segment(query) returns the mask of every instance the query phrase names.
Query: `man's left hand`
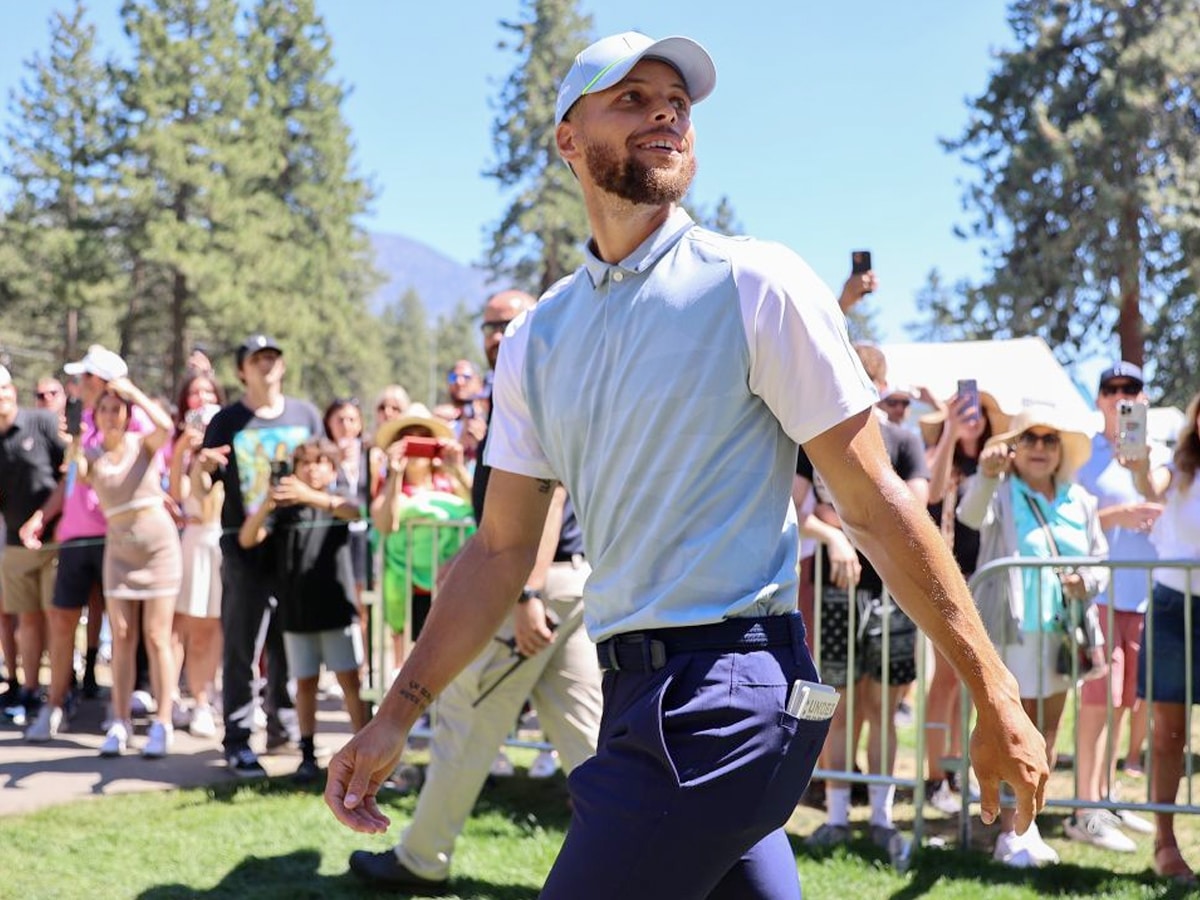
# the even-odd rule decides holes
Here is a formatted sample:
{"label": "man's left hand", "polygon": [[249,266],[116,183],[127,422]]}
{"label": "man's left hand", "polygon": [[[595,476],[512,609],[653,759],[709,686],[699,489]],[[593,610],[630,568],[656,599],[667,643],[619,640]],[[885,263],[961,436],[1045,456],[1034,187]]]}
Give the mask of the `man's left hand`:
{"label": "man's left hand", "polygon": [[524,657],[531,657],[542,651],[553,642],[555,635],[549,626],[544,602],[536,597],[531,597],[524,602],[516,605],[513,612],[514,626],[514,636],[518,650]]}

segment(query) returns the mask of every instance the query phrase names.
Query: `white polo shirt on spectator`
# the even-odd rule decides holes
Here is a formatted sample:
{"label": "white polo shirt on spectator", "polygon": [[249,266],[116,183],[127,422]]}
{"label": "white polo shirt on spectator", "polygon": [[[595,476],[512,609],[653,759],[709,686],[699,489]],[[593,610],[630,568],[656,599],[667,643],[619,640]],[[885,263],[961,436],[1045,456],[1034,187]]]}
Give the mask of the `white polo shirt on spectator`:
{"label": "white polo shirt on spectator", "polygon": [[704,624],[732,617],[786,614],[796,609],[799,534],[790,495],[797,445],[876,403],[878,398],[846,336],[845,320],[830,290],[794,252],[779,244],[719,235],[699,227],[679,208],[620,264],[609,265],[587,251],[584,266],[549,290],[535,309],[511,324],[498,359],[486,462],[496,469],[563,482],[576,507],[592,572],[585,593],[585,625],[596,642],[628,631]]}

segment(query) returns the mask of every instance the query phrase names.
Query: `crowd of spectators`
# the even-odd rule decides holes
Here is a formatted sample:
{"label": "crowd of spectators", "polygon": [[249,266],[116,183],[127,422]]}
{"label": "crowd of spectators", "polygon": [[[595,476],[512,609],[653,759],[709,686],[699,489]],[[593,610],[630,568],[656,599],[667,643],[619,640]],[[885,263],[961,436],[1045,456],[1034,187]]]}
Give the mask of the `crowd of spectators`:
{"label": "crowd of spectators", "polygon": [[[103,695],[96,675],[106,614],[110,672],[103,756],[123,754],[134,740],[134,706],[151,716],[141,752],[150,758],[169,754],[176,727],[223,743],[227,766],[237,776],[263,775],[250,737],[264,730],[267,750],[294,744],[302,756],[297,778],[316,778],[316,698],[322,665],[333,675],[355,730],[368,718],[360,693],[366,650],[365,587],[378,579],[396,667],[420,635],[441,566],[449,565],[481,514],[491,378],[463,359],[447,371],[444,402],[427,409],[394,383],[379,392],[372,431],[356,398],[334,398],[323,410],[283,393],[285,349],[269,335],[255,334],[235,351],[240,398],[228,404],[203,347],[196,351],[174,401],[150,398],[135,386],[121,357],[98,345],[56,374],[37,377],[34,407],[21,406],[10,371],[0,366],[0,500],[7,532],[0,569],[3,708],[31,742],[51,741],[68,728],[76,704]],[[1192,400],[1174,450],[1150,441],[1143,452],[1128,451],[1119,408],[1148,401],[1141,368],[1119,361],[1101,374],[1095,401],[1104,423],[1094,434],[1054,406],[1036,403],[1005,410],[987,390],[938,398],[925,387],[894,385],[878,347],[858,345],[862,366],[879,391],[878,421],[894,470],[928,510],[967,579],[994,560],[1086,557],[1125,562],[1195,559],[1200,553],[1200,504],[1192,488],[1200,455],[1200,393]],[[1173,805],[1183,771],[1185,703],[1200,689],[1199,616],[1185,633],[1185,601],[1200,592],[1196,569],[1029,565],[977,582],[976,604],[1053,759],[1066,698],[1079,690],[1075,761],[1081,805],[1063,823],[1066,837],[1119,853],[1135,850],[1130,834],[1153,833],[1155,871],[1183,882],[1193,878],[1166,812],[1152,823],[1116,805],[1119,761],[1129,778],[1152,770],[1151,801]],[[560,732],[570,769],[594,746],[599,712],[598,669],[580,663],[579,599],[587,569],[568,497],[556,499],[546,558],[488,662],[455,686],[449,724],[435,734],[435,761],[455,778],[434,781],[438,807],[455,809],[423,846],[420,826],[386,858],[368,853],[354,863],[368,875],[404,863],[421,877],[443,880],[456,833],[484,776],[481,769],[532,692]],[[829,772],[857,772],[860,736],[865,730],[871,839],[895,856],[903,850],[892,815],[897,722],[904,722],[925,641],[844,533],[819,476],[801,451],[794,494],[805,542],[800,601],[825,681],[856,693],[854,715],[840,705],[821,762]],[[931,652],[926,709],[925,798],[942,814],[958,814],[967,785],[949,761],[964,754],[958,679],[942,658]],[[1018,837],[1005,810],[994,854],[1012,866],[1052,865],[1059,859],[1035,826]],[[828,819],[808,840],[828,847],[851,840],[849,783],[830,779],[823,794]],[[498,664],[535,658],[557,640],[558,663],[530,667],[508,687],[498,716],[476,713]],[[482,337],[492,366],[507,322],[532,298],[505,291],[490,300]],[[1091,602],[1089,658],[1061,666],[1061,620]],[[847,310],[878,283],[871,271],[847,280],[840,299]],[[490,745],[465,768],[463,741],[474,734]],[[552,675],[578,686],[572,699],[554,691]],[[1148,767],[1142,755],[1151,708],[1155,723]],[[1130,732],[1123,758],[1117,750],[1126,721]],[[43,656],[49,656],[49,683],[40,684]],[[928,411],[910,422],[916,403]]]}

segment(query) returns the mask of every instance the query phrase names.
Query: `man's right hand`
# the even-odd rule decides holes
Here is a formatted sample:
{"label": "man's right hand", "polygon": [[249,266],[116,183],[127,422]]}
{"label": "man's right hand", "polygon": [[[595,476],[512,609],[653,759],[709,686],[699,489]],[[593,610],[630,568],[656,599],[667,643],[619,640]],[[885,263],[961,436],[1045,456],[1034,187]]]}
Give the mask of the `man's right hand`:
{"label": "man's right hand", "polygon": [[512,614],[514,623],[514,637],[517,649],[524,657],[531,657],[542,651],[552,643],[555,635],[548,624],[544,602],[536,597],[531,597],[524,602],[516,605]]}
{"label": "man's right hand", "polygon": [[1002,780],[1013,788],[1017,801],[1015,827],[1017,834],[1024,833],[1044,806],[1049,770],[1045,737],[1038,731],[1015,696],[1015,690],[1013,699],[987,707],[979,703],[979,718],[970,742],[971,761],[980,785],[981,803],[981,818],[984,824],[991,824],[1000,813],[999,785]]}
{"label": "man's right hand", "polygon": [[39,509],[34,512],[26,522],[21,525],[18,531],[18,535],[22,545],[28,549],[34,550],[42,548],[42,537],[45,525],[43,512]]}
{"label": "man's right hand", "polygon": [[374,834],[386,832],[391,820],[377,806],[377,794],[383,783],[395,769],[405,746],[407,729],[393,725],[381,715],[377,715],[340,750],[334,755],[328,767],[324,800],[335,816],[342,824],[359,833]]}

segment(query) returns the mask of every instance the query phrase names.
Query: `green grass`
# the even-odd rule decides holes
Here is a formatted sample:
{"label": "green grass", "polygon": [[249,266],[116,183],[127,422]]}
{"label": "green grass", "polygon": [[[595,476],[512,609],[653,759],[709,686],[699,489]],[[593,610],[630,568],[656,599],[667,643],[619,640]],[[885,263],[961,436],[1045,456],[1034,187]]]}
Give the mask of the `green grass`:
{"label": "green grass", "polygon": [[[339,826],[325,809],[317,789],[302,790],[280,781],[249,784],[232,782],[207,789],[106,797],[0,820],[0,846],[3,850],[0,898],[132,897],[159,900],[179,898],[333,898],[362,896],[363,888],[346,870],[346,859],[354,848],[385,849],[411,815],[415,797],[385,794],[382,805],[394,821],[391,837],[360,837]],[[987,852],[927,849],[918,853],[908,874],[892,871],[883,854],[863,839],[832,852],[810,853],[801,842],[823,816],[801,806],[789,824],[807,897],[900,898],[1093,898],[1173,898],[1187,895],[1154,879],[1147,868],[1148,851],[1124,857],[1053,839],[1065,862],[1061,866],[1035,872],[1011,870],[992,862]],[[567,822],[565,780],[533,781],[518,775],[487,788],[455,853],[453,897],[509,900],[534,897],[559,848]],[[947,820],[929,819],[929,832],[955,840]],[[974,845],[989,848],[993,831],[976,824]],[[1061,835],[1056,813],[1042,818],[1044,835]],[[897,818],[902,827],[911,820],[911,805],[898,804]],[[1195,822],[1180,837],[1197,847]]]}

